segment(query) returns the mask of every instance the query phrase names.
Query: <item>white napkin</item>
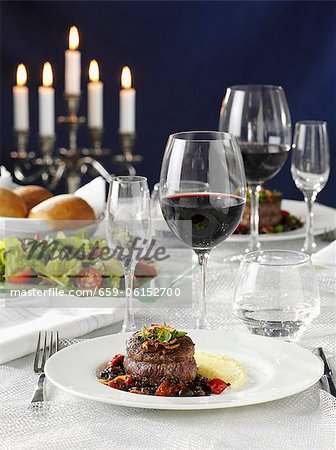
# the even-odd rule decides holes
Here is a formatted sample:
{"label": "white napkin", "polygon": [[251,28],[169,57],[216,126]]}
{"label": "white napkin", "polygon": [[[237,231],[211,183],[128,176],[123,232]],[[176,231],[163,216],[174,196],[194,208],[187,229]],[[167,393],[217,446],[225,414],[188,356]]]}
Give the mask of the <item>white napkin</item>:
{"label": "white napkin", "polygon": [[15,184],[10,173],[5,167],[6,166],[0,166],[0,187],[11,190],[13,190],[18,187],[20,186],[16,184]]}
{"label": "white napkin", "polygon": [[317,254],[312,255],[312,260],[314,265],[329,267],[336,266],[336,241],[334,241],[328,245],[321,250],[316,253]]}
{"label": "white napkin", "polygon": [[43,330],[58,330],[61,337],[68,338],[78,337],[88,333],[96,329],[104,327],[117,322],[121,320],[123,315],[123,309],[119,308],[99,309],[70,309],[10,308],[0,307],[0,364],[4,363],[31,353],[35,351],[37,340],[38,331]]}
{"label": "white napkin", "polygon": [[103,177],[99,176],[92,180],[92,181],[81,187],[75,192],[75,195],[83,199],[91,206],[95,213],[98,220],[101,217],[105,209],[106,199],[106,182]]}

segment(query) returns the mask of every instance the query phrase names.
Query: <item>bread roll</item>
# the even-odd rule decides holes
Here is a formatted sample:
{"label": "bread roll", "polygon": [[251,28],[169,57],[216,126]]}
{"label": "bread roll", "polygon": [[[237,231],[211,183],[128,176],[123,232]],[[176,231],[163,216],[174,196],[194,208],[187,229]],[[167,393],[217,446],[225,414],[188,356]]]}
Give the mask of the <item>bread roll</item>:
{"label": "bread roll", "polygon": [[40,203],[47,199],[52,197],[54,195],[50,191],[43,187],[39,186],[31,185],[23,186],[18,188],[14,190],[14,193],[20,197],[26,204],[28,212],[35,206]]}
{"label": "bread roll", "polygon": [[27,208],[25,202],[17,195],[13,192],[9,190],[4,188],[0,188],[0,216],[4,217],[8,217],[23,218],[27,216]]}
{"label": "bread roll", "polygon": [[32,219],[43,219],[49,221],[90,221],[96,219],[93,209],[89,206],[87,202],[81,198],[70,194],[64,194],[55,196],[44,201],[33,207],[29,213],[28,217]]}

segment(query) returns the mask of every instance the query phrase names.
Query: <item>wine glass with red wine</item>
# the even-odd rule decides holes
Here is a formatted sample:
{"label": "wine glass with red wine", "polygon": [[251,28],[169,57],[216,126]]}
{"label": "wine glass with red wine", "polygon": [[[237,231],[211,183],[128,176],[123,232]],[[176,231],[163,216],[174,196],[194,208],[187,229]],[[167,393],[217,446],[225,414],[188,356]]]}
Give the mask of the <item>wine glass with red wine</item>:
{"label": "wine glass with red wine", "polygon": [[291,146],[291,119],[284,91],[281,86],[265,85],[240,85],[227,88],[220,114],[219,130],[231,133],[237,137],[241,150],[245,168],[246,179],[250,189],[250,243],[248,251],[254,251],[260,249],[259,235],[259,193],[264,182],[274,177],[284,165]]}
{"label": "wine glass with red wine", "polygon": [[170,229],[176,237],[194,250],[197,255],[201,273],[201,294],[199,300],[197,323],[197,328],[208,328],[208,323],[206,317],[206,281],[207,263],[210,251],[218,244],[226,239],[234,232],[240,221],[244,209],[246,197],[246,184],[243,163],[239,146],[235,137],[227,133],[212,131],[193,131],[173,134],[169,137],[166,147],[162,164],[160,182],[160,202],[163,215]]}

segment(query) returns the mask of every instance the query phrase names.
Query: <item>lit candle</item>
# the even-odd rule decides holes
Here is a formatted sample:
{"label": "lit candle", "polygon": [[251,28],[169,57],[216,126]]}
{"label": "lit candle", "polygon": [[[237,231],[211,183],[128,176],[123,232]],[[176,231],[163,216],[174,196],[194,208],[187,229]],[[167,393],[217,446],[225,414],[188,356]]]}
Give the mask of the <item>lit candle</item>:
{"label": "lit candle", "polygon": [[87,86],[88,92],[88,128],[103,128],[103,83],[99,79],[99,68],[98,64],[96,60],[91,60],[89,67],[89,77],[90,81]]}
{"label": "lit candle", "polygon": [[121,82],[122,88],[120,91],[120,117],[119,115],[120,123],[120,127],[119,131],[122,133],[135,133],[135,101],[136,91],[132,87],[132,80],[130,68],[126,66],[122,69]]}
{"label": "lit candle", "polygon": [[65,51],[65,93],[69,95],[79,95],[81,92],[81,53],[77,50],[79,45],[79,35],[78,30],[75,26],[71,26],[69,34],[69,49]]}
{"label": "lit candle", "polygon": [[46,62],[43,67],[42,76],[42,86],[38,87],[39,107],[39,132],[40,136],[54,136],[55,132],[55,124],[54,101],[54,89],[52,86],[53,80],[53,76],[51,64],[48,62]]}
{"label": "lit candle", "polygon": [[13,87],[13,99],[14,121],[14,129],[18,131],[28,131],[29,127],[29,117],[28,94],[28,87],[25,85],[27,81],[27,70],[23,64],[19,64],[17,68],[16,81],[16,86]]}

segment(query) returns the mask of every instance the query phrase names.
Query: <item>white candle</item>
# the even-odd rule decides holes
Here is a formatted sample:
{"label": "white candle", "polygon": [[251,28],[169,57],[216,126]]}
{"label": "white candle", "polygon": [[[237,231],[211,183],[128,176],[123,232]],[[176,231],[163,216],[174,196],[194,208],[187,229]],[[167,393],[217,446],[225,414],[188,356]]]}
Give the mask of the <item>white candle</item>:
{"label": "white candle", "polygon": [[81,93],[81,53],[77,49],[79,45],[79,37],[78,30],[75,26],[71,26],[69,34],[69,50],[65,50],[65,93],[69,95],[77,95]]}
{"label": "white candle", "polygon": [[131,73],[129,67],[125,66],[122,71],[121,80],[122,89],[120,91],[120,102],[119,121],[120,119],[119,128],[120,133],[135,133],[135,103],[136,91],[131,87],[132,85]]}
{"label": "white candle", "polygon": [[91,60],[89,67],[89,77],[90,81],[87,86],[88,92],[88,128],[103,128],[103,83],[99,79],[99,68],[98,64],[96,60]]}
{"label": "white candle", "polygon": [[18,65],[16,77],[17,83],[13,88],[13,100],[14,122],[14,129],[18,131],[28,131],[29,127],[29,113],[28,96],[29,94],[28,87],[25,85],[27,81],[27,72],[25,67],[22,63]]}
{"label": "white candle", "polygon": [[54,88],[52,87],[53,79],[52,67],[48,62],[43,65],[42,82],[43,85],[38,88],[39,106],[39,132],[40,136],[54,136],[55,132],[55,123],[54,100]]}

